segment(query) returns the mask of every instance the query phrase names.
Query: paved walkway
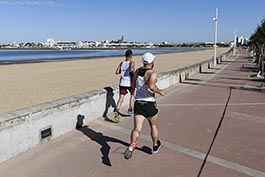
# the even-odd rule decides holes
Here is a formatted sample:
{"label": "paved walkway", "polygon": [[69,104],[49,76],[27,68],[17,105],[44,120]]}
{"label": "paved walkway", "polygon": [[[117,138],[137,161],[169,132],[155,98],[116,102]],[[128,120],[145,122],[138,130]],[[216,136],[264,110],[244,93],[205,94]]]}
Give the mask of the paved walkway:
{"label": "paved walkway", "polygon": [[[200,176],[207,177],[245,177],[250,176],[265,177],[265,91],[258,88],[263,83],[254,77],[250,77],[254,68],[246,53],[240,52],[239,56],[235,61],[227,60],[215,68],[191,78],[168,89],[167,96],[158,99],[160,111],[159,120],[159,131],[163,146],[158,154],[151,155],[152,142],[149,136],[150,130],[146,122],[138,144],[139,149],[134,152],[133,157],[129,160],[123,159],[123,153],[128,143],[134,119],[127,117],[123,118],[119,124],[107,122],[100,118],[90,123],[86,126],[40,146],[26,153],[0,164],[0,177],[103,177],[107,176],[114,177],[127,177],[131,176],[150,177],[196,177]],[[202,166],[208,151],[209,153],[206,163]]]}

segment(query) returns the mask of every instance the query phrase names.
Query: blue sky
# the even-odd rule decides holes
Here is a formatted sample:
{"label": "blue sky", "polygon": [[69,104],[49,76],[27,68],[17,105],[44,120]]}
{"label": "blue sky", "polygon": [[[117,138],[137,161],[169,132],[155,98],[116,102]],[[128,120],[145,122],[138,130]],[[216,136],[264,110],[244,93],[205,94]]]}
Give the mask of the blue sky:
{"label": "blue sky", "polygon": [[[248,37],[252,34],[257,26],[265,16],[265,0],[136,0],[132,1],[126,0],[53,0],[53,2],[49,0],[0,0],[0,44],[12,42],[37,42],[44,41],[48,38],[53,38],[56,40],[69,40],[73,41],[88,40],[117,40],[121,35],[125,35],[125,40],[130,41],[148,41],[152,42],[163,41],[175,42],[179,43],[186,42],[214,41],[214,23],[212,19],[215,15],[215,8],[219,7],[219,31],[218,35],[219,41],[228,41],[233,40],[233,32],[236,26],[238,35]],[[25,4],[30,1],[32,4]],[[37,2],[41,4],[33,4]],[[15,3],[9,4],[13,1]]]}

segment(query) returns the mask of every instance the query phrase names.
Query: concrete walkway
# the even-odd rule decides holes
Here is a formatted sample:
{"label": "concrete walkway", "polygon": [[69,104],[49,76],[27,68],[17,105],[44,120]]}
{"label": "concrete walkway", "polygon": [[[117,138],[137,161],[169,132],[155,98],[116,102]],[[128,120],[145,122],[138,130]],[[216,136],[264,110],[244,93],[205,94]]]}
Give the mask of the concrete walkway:
{"label": "concrete walkway", "polygon": [[[241,52],[236,60],[227,60],[215,68],[191,78],[168,89],[165,98],[158,97],[160,112],[158,121],[160,137],[163,146],[158,154],[152,155],[151,150],[152,146],[149,127],[146,121],[137,148],[130,160],[125,160],[122,155],[129,141],[133,122],[132,117],[124,117],[118,125],[99,118],[80,129],[72,132],[52,141],[44,143],[38,147],[28,152],[0,164],[0,177],[106,177],[127,177],[131,176],[148,177],[196,177],[200,176],[207,177],[245,177],[250,176],[265,177],[265,90],[259,87],[263,83],[255,77],[250,77],[255,69],[254,65],[249,59],[246,52]],[[206,163],[202,166],[208,151],[209,153]]]}

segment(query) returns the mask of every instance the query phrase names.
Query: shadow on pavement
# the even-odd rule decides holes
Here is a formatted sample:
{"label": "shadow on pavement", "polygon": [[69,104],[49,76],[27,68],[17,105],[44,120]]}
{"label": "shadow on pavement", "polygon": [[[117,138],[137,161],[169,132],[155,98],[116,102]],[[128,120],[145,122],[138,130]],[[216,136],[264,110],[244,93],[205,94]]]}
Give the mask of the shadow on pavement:
{"label": "shadow on pavement", "polygon": [[215,72],[201,72],[201,74],[215,74]]}
{"label": "shadow on pavement", "polygon": [[[119,143],[120,144],[126,147],[128,147],[130,144],[118,139],[111,137],[107,136],[100,132],[97,132],[91,129],[87,126],[83,126],[83,121],[85,117],[86,116],[80,115],[79,114],[77,118],[77,122],[76,126],[77,130],[81,132],[85,135],[91,140],[94,141],[100,145],[101,145],[100,152],[101,150],[102,158],[102,163],[108,166],[112,166],[110,161],[109,154],[111,148],[108,143],[109,142]],[[142,148],[138,148],[138,146],[136,149],[148,154],[152,154],[151,148],[144,146]]]}
{"label": "shadow on pavement", "polygon": [[215,141],[221,127],[224,119],[225,117],[226,111],[232,94],[232,89],[230,86],[229,91],[229,93],[226,103],[224,110],[222,114],[222,116],[220,120],[219,121],[218,126],[216,130],[213,138],[210,145],[205,157],[201,166],[198,174],[197,177],[200,177],[202,173],[204,168],[207,161],[207,159],[210,153]]}
{"label": "shadow on pavement", "polygon": [[[248,88],[240,86],[236,87],[237,86],[223,85],[225,84],[221,85],[208,84],[204,84],[198,83],[185,81],[181,83],[183,84],[192,85],[203,86],[208,87],[223,88],[227,88],[227,89],[231,88],[237,90],[241,90],[253,92],[265,93],[265,89],[257,88],[259,87],[255,88],[254,87],[252,88]],[[215,83],[218,84],[218,82]]]}
{"label": "shadow on pavement", "polygon": [[257,82],[261,82],[261,80],[257,78],[251,78],[253,79],[249,78],[243,78],[229,77],[219,77],[219,79],[224,79],[231,80],[235,81],[233,80],[244,81],[248,81]]}
{"label": "shadow on pavement", "polygon": [[[116,111],[116,106],[117,106],[115,101],[114,98],[113,88],[110,87],[106,87],[104,88],[107,92],[106,98],[105,109],[103,113],[103,116],[104,120],[112,123],[116,123],[111,119],[109,118],[107,114],[108,114],[110,108],[112,107],[114,110],[112,111]],[[124,114],[120,112],[119,112],[119,115],[123,117],[130,117],[132,116],[128,114]]]}
{"label": "shadow on pavement", "polygon": [[110,117],[107,116],[109,108],[112,107],[113,107],[115,112],[116,108],[116,103],[114,99],[114,95],[113,90],[111,87],[107,87],[103,88],[107,91],[106,101],[105,108],[105,112],[104,110],[103,117],[106,119],[104,120],[110,122],[114,123],[114,121],[108,118]]}

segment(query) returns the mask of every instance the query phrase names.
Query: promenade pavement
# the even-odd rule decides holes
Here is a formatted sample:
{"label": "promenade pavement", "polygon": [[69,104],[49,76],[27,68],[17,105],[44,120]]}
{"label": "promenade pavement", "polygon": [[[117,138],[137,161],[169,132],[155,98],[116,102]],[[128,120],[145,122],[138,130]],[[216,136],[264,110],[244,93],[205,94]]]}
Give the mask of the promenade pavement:
{"label": "promenade pavement", "polygon": [[[151,155],[152,144],[150,136],[150,129],[146,121],[138,143],[138,149],[134,151],[132,158],[128,160],[124,160],[123,153],[130,139],[130,132],[133,126],[133,117],[122,117],[120,123],[116,124],[99,118],[80,129],[64,135],[54,140],[44,143],[32,150],[0,164],[0,177],[129,177],[133,176],[146,177],[246,177],[250,176],[265,177],[265,91],[262,87],[262,81],[255,77],[251,77],[256,69],[246,52],[240,51],[236,59],[229,58],[214,68],[190,78],[167,89],[165,97],[158,97],[158,105],[160,110],[158,122],[159,134],[162,143],[162,147],[158,154]],[[207,160],[204,160],[207,153]],[[109,117],[114,116],[109,113]]]}

